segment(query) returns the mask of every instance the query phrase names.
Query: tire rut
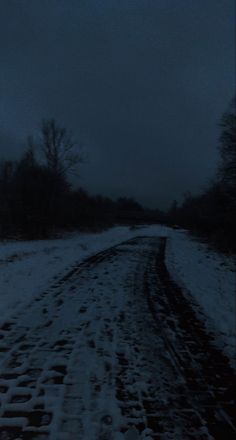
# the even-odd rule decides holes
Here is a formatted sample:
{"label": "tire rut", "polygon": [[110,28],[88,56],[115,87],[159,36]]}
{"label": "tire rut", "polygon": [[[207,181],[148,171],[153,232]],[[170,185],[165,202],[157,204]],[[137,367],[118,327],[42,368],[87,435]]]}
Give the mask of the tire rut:
{"label": "tire rut", "polygon": [[235,400],[236,390],[236,376],[227,358],[216,346],[213,336],[206,331],[203,321],[199,320],[194,309],[193,299],[191,305],[191,298],[184,295],[181,288],[173,281],[165,265],[166,238],[162,238],[158,252],[155,256],[155,260],[149,266],[144,276],[144,291],[146,295],[150,311],[153,317],[157,329],[161,334],[174,366],[184,380],[181,393],[185,402],[183,408],[187,408],[186,403],[187,402],[200,426],[204,427],[204,436],[220,440],[224,437],[228,440],[234,439],[236,435]]}
{"label": "tire rut", "polygon": [[[208,334],[195,312],[194,305],[170,277],[165,265],[166,238],[154,237],[136,237],[93,256],[78,265],[74,265],[69,272],[31,303],[28,309],[4,324],[0,330],[0,440],[111,440],[116,433],[125,434],[134,430],[142,439],[165,440],[221,440],[223,436],[229,440],[235,439],[235,421],[233,411],[235,376],[226,357],[215,345],[212,335]],[[115,419],[119,415],[119,424]]]}

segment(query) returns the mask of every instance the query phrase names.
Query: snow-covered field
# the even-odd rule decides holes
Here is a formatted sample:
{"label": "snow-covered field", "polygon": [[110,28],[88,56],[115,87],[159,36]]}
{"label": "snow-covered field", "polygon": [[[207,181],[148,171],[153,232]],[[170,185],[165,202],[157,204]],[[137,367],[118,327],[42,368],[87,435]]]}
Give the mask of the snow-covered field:
{"label": "snow-covered field", "polygon": [[136,228],[122,227],[118,226],[101,233],[85,234],[72,234],[60,239],[18,242],[0,242],[0,325],[14,313],[26,306],[34,296],[35,297],[68,272],[75,263],[81,262],[87,257],[135,236],[169,236],[166,257],[166,264],[174,279],[183,287],[185,291],[193,296],[195,301],[202,309],[206,317],[206,324],[215,334],[217,340],[231,359],[235,354],[235,341],[236,335],[235,324],[236,308],[234,291],[235,287],[235,269],[232,258],[227,257],[209,249],[206,245],[192,239],[184,230],[173,230],[164,226],[145,226]]}

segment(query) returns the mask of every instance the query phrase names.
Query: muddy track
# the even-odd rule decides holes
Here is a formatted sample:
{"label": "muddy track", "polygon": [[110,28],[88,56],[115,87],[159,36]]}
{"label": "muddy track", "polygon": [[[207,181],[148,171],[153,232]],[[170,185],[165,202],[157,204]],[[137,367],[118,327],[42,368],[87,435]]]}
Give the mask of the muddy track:
{"label": "muddy track", "polygon": [[181,395],[193,412],[194,419],[197,424],[201,421],[202,425],[215,440],[220,440],[224,438],[228,440],[234,439],[236,435],[235,401],[236,391],[236,378],[227,358],[216,346],[214,342],[214,337],[207,332],[203,322],[198,319],[191,296],[184,296],[182,290],[172,279],[165,265],[165,258],[166,238],[162,238],[158,252],[155,257],[154,263],[150,264],[145,273],[144,280],[144,291],[146,295],[150,311],[154,319],[158,333],[161,333],[177,373],[183,380]]}
{"label": "muddy track", "polygon": [[218,440],[235,438],[235,422],[233,414],[233,402],[235,394],[235,377],[226,357],[215,347],[213,337],[206,332],[203,322],[198,319],[191,301],[174,282],[167,271],[164,260],[166,239],[154,237],[137,237],[89,258],[79,265],[74,265],[69,272],[30,304],[19,316],[14,316],[0,328],[0,440],[52,440],[111,440],[133,428],[144,439],[173,440]]}

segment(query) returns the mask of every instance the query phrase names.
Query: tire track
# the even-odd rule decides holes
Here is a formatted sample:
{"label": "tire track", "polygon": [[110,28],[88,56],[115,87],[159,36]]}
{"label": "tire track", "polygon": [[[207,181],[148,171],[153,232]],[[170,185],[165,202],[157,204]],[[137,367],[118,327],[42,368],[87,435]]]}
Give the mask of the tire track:
{"label": "tire track", "polygon": [[21,315],[4,324],[0,331],[0,440],[104,440],[121,439],[127,432],[139,435],[141,439],[176,440],[221,440],[223,436],[229,440],[235,438],[233,407],[235,376],[225,356],[215,347],[211,336],[205,330],[204,325],[197,317],[190,299],[185,297],[180,289],[171,279],[164,262],[166,239],[154,237],[137,237],[93,256],[78,265],[74,265],[70,271],[39,297],[35,299]]}
{"label": "tire track", "polygon": [[144,288],[151,313],[155,321],[156,327],[161,333],[173,362],[184,380],[183,394],[186,400],[194,411],[199,414],[205,428],[210,436],[216,440],[220,440],[224,437],[230,440],[236,437],[235,399],[236,391],[236,378],[227,358],[214,344],[214,337],[207,332],[203,323],[198,319],[190,298],[184,296],[181,289],[172,279],[165,265],[165,258],[166,238],[162,238],[160,243],[159,250],[155,257],[155,263],[149,266],[144,277]]}

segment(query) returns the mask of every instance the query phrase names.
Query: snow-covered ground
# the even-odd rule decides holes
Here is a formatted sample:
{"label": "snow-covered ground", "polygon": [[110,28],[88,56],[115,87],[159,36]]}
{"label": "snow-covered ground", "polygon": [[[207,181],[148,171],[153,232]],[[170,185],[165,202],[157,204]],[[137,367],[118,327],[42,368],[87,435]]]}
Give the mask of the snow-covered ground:
{"label": "snow-covered ground", "polygon": [[140,235],[157,236],[169,236],[166,258],[167,267],[178,283],[183,287],[186,292],[191,294],[206,316],[206,324],[216,335],[217,339],[228,355],[232,358],[235,353],[235,341],[236,335],[235,324],[236,308],[234,291],[235,287],[235,269],[232,258],[227,257],[209,249],[206,245],[192,239],[185,231],[173,230],[164,226],[148,226],[133,228],[119,226],[100,233],[86,234],[72,234],[60,239],[18,242],[0,242],[0,325],[14,313],[26,306],[32,298],[38,295],[58,279],[67,273],[75,263],[81,262],[87,257],[130,238]]}
{"label": "snow-covered ground", "polygon": [[200,305],[205,315],[206,319],[205,324],[216,336],[219,344],[230,358],[236,358],[236,313],[235,280],[235,266],[233,258],[219,253],[211,249],[205,244],[200,242],[192,237],[185,231],[177,230],[171,232],[167,247],[166,260],[167,267],[175,280],[183,289],[183,291],[191,293],[196,303]]}
{"label": "snow-covered ground", "polygon": [[82,262],[85,258],[90,256],[128,239],[140,234],[145,235],[157,234],[168,235],[168,230],[164,227],[149,228],[141,229],[131,229],[127,227],[115,227],[101,233],[73,234],[69,234],[63,238],[50,240],[25,241],[0,242],[0,325],[20,306],[24,305],[34,297],[38,295],[56,280],[66,274],[75,263]]}

